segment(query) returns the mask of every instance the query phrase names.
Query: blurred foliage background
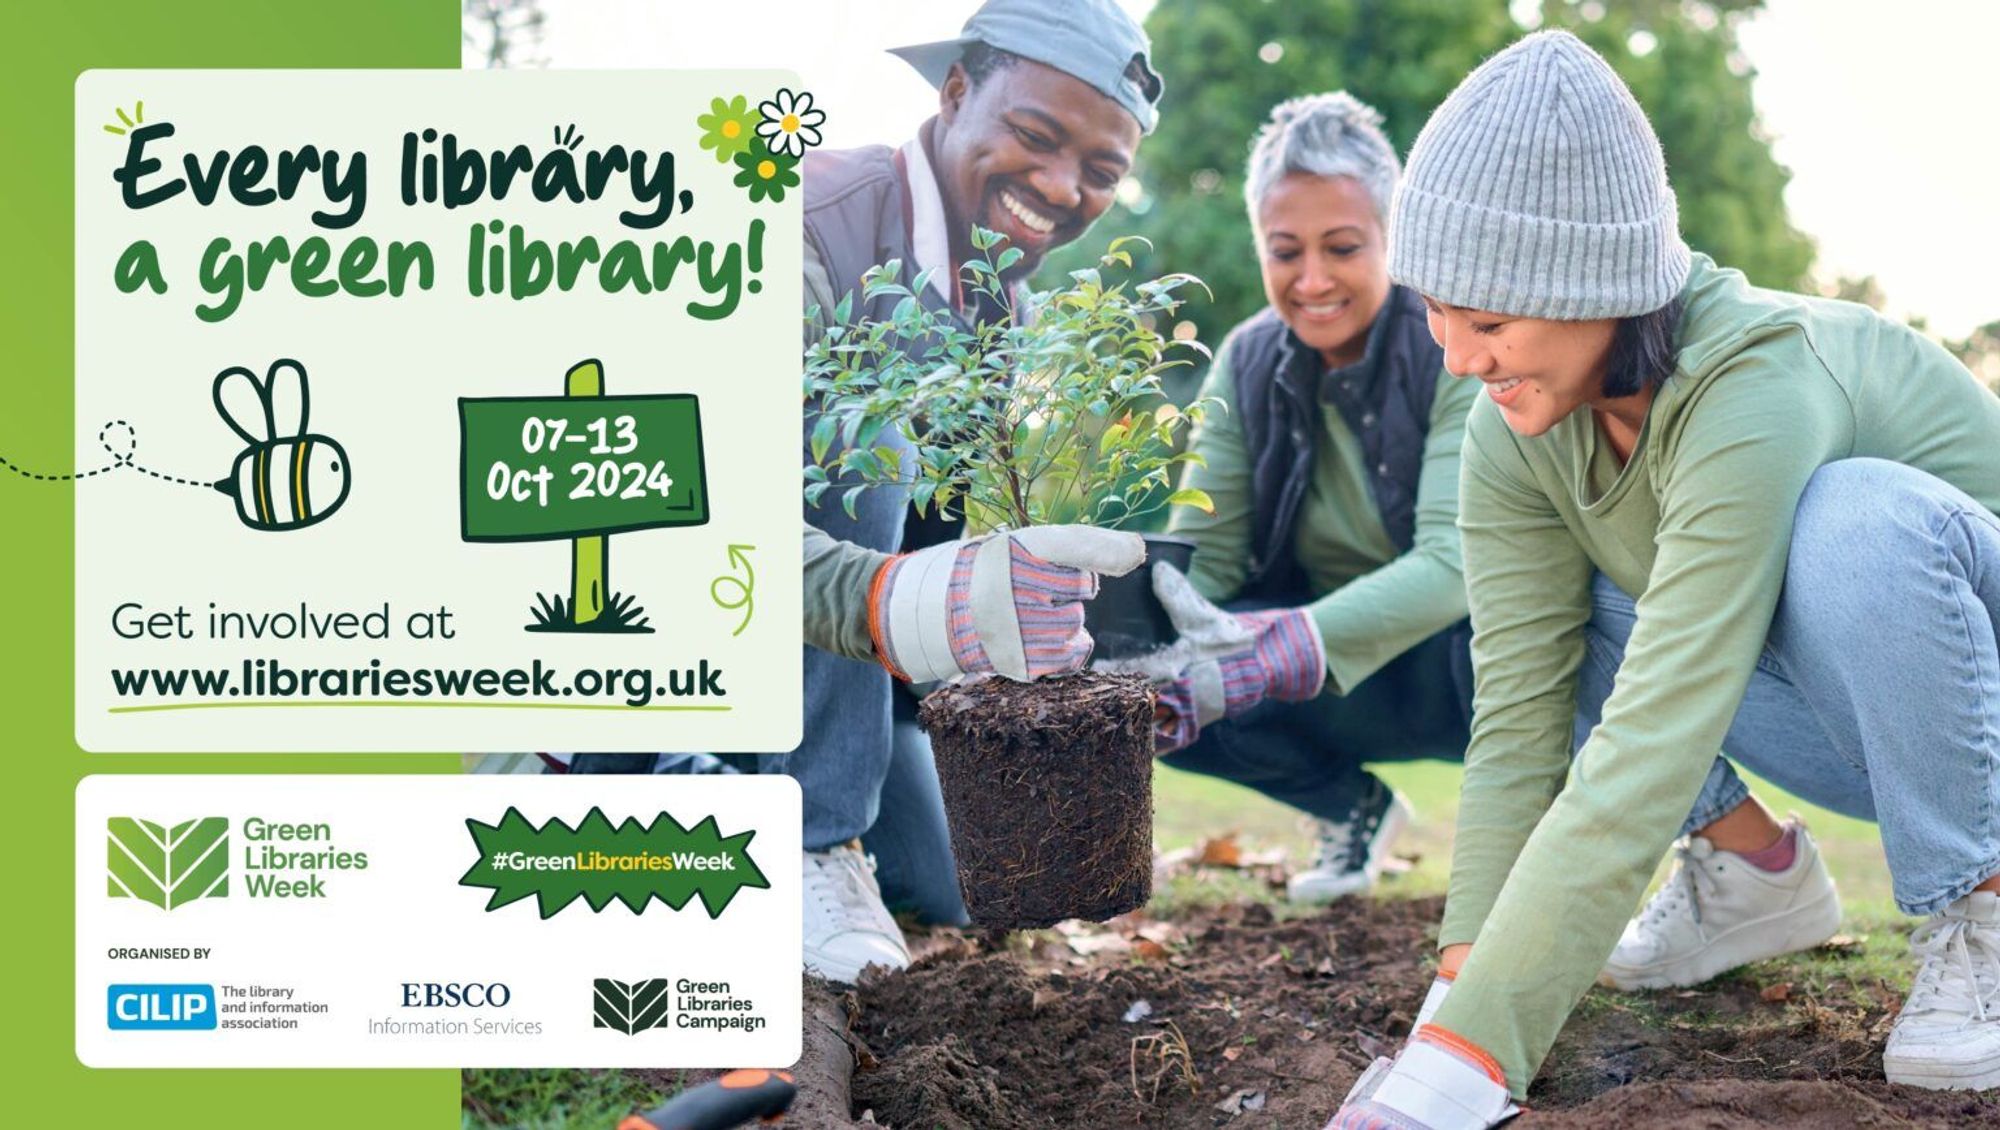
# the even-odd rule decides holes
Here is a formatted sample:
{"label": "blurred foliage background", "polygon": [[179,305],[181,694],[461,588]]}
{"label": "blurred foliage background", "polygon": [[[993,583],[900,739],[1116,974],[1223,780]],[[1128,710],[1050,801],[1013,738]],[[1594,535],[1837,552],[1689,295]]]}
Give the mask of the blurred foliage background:
{"label": "blurred foliage background", "polygon": [[1208,282],[1215,299],[1190,301],[1178,331],[1217,346],[1226,330],[1264,305],[1242,190],[1244,166],[1252,139],[1275,103],[1300,94],[1345,89],[1381,112],[1389,140],[1405,155],[1431,111],[1485,58],[1538,27],[1568,28],[1605,56],[1632,88],[1659,133],[1679,199],[1683,231],[1691,245],[1767,286],[1809,290],[1814,243],[1789,223],[1782,195],[1791,174],[1775,160],[1754,116],[1751,68],[1738,49],[1736,27],[1761,0],[1546,0],[1541,4],[1492,0],[1159,0],[1145,23],[1166,85],[1159,129],[1145,141],[1119,203],[1090,236],[1049,261],[1044,280],[1089,263],[1105,237],[1136,232],[1153,241],[1153,254],[1138,265],[1139,272],[1191,271]]}

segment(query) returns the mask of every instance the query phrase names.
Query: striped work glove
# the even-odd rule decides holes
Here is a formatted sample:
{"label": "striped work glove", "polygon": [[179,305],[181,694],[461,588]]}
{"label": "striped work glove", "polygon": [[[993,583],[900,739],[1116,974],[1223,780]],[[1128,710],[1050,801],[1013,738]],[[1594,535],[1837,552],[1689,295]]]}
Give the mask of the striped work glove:
{"label": "striped work glove", "polygon": [[877,573],[868,593],[869,625],[878,658],[901,680],[920,683],[993,672],[1021,682],[1080,669],[1090,657],[1094,642],[1084,627],[1083,602],[1097,595],[1099,574],[1123,575],[1144,562],[1144,542],[1135,534],[1078,526],[1048,526],[942,544],[890,559]]}
{"label": "striped work glove", "polygon": [[1364,1072],[1324,1130],[1487,1130],[1519,1114],[1497,1064],[1484,1050],[1449,1031],[1431,1024],[1420,1027],[1393,1061],[1381,1056]]}
{"label": "striped work glove", "polygon": [[1323,691],[1326,675],[1324,645],[1316,624],[1302,607],[1235,614],[1219,608],[1200,595],[1182,573],[1162,561],[1153,567],[1153,588],[1178,632],[1176,642],[1146,656],[1099,664],[1100,669],[1147,674],[1158,683],[1156,754],[1170,753],[1194,743],[1202,727],[1222,717],[1238,715],[1268,698],[1288,702],[1309,700]]}

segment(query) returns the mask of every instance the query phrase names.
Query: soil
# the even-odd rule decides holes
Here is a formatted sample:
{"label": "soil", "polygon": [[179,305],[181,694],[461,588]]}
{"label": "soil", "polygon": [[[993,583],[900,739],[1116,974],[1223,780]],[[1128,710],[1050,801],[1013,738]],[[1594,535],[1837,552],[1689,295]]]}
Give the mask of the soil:
{"label": "soil", "polygon": [[[1279,921],[1262,905],[1203,909],[1166,924],[1132,917],[1113,924],[1114,946],[1100,947],[1082,934],[928,938],[929,953],[904,974],[870,980],[840,995],[809,980],[808,1015],[847,1017],[846,1058],[837,1044],[818,1054],[850,1079],[849,1122],[824,1114],[802,1127],[888,1126],[905,1130],[1068,1130],[1081,1127],[1320,1128],[1370,1059],[1399,1047],[1431,977],[1427,964],[1441,905],[1436,900],[1351,900],[1319,916]],[[1593,991],[1556,1046],[1517,1127],[1859,1128],[2000,1125],[2000,1098],[1892,1087],[1882,1079],[1879,1049],[1897,999],[1883,987],[1835,986],[1824,999],[1876,1001],[1837,1008],[1738,976],[1688,991],[1631,996]],[[827,1096],[838,1088],[802,1078]]]}
{"label": "soil", "polygon": [[1151,830],[1154,693],[1143,676],[1084,673],[1027,684],[994,678],[947,687],[930,695],[919,707],[920,722],[931,737],[965,902],[974,922],[990,928],[1035,929],[1073,918],[1101,921],[1144,905],[1152,892]]}

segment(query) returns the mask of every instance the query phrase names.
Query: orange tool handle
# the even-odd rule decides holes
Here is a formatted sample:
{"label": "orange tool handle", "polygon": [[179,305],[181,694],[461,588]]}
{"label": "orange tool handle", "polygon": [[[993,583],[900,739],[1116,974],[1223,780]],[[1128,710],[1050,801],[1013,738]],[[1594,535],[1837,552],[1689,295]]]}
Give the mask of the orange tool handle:
{"label": "orange tool handle", "polygon": [[719,1079],[684,1092],[649,1114],[627,1116],[616,1130],[728,1130],[754,1118],[773,1123],[790,1108],[797,1089],[787,1072],[745,1069],[729,1072]]}

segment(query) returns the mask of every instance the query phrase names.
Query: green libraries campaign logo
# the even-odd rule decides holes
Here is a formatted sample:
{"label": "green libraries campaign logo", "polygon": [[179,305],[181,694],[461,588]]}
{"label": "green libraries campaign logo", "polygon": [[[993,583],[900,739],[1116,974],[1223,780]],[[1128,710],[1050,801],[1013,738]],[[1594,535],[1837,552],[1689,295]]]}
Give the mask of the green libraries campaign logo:
{"label": "green libraries campaign logo", "polygon": [[201,899],[228,896],[229,822],[225,817],[198,818],[169,827],[130,817],[113,817],[108,820],[107,854],[108,894],[115,898],[135,898],[167,910]]}
{"label": "green libraries campaign logo", "polygon": [[593,1027],[613,1029],[629,1035],[650,1029],[665,1027],[669,1017],[669,979],[664,977],[628,982],[607,978],[594,979]]}
{"label": "green libraries campaign logo", "polygon": [[485,909],[489,911],[535,896],[542,919],[550,918],[580,897],[596,912],[616,900],[638,915],[655,899],[678,911],[698,896],[711,918],[718,918],[741,889],[768,889],[771,885],[747,852],[755,830],[724,837],[713,815],[688,828],[663,811],[645,825],[630,816],[614,826],[600,808],[593,807],[575,828],[556,818],[537,826],[511,806],[496,825],[466,820],[479,856],[460,880],[461,886],[493,889]]}

